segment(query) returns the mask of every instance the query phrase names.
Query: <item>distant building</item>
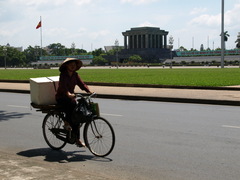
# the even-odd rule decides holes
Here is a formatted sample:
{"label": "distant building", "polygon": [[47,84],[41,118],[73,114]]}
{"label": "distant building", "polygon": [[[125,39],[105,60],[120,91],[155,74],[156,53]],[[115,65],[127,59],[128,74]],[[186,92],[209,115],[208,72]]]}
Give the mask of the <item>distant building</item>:
{"label": "distant building", "polygon": [[[111,50],[112,50],[117,47],[115,46],[104,46],[105,51],[108,52]],[[120,46],[117,48],[122,49],[124,48],[124,46]]]}
{"label": "distant building", "polygon": [[131,50],[132,49],[162,49],[167,47],[167,38],[168,32],[164,30],[160,30],[160,28],[154,27],[139,27],[137,28],[131,28],[131,30],[127,30],[127,31],[122,33],[124,37],[124,45],[125,49]]}
{"label": "distant building", "polygon": [[[167,40],[167,38],[168,32],[159,28],[155,27],[136,27],[126,31],[127,32],[122,32],[122,33],[124,37],[124,48],[118,52],[119,60],[119,62],[123,62],[123,60],[127,59],[131,56],[134,55],[138,55],[142,57],[142,59],[148,62],[159,62],[169,58],[170,56],[170,49],[168,49]],[[108,56],[104,58],[111,59],[109,58],[113,59],[113,57]]]}
{"label": "distant building", "polygon": [[23,47],[16,47],[10,46],[10,44],[8,42],[6,46],[9,47],[13,48],[21,52],[23,52]]}
{"label": "distant building", "polygon": [[75,58],[80,59],[83,63],[83,65],[88,65],[92,62],[93,56],[94,55],[71,55],[67,56],[41,56],[39,61],[30,63],[33,65],[41,65],[39,64],[44,65],[44,64],[47,65],[54,65],[58,64],[58,65],[62,63],[66,58]]}

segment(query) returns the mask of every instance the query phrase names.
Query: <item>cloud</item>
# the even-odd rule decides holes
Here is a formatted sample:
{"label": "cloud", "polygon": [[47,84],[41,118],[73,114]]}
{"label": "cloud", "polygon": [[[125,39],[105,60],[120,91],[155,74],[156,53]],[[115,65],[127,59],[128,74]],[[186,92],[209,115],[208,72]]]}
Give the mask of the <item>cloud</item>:
{"label": "cloud", "polygon": [[50,29],[46,29],[48,30],[44,31],[44,34],[50,37],[53,37],[66,36],[70,34],[68,30],[65,28],[52,28]]}
{"label": "cloud", "polygon": [[[192,43],[190,38],[187,37],[194,37],[194,41],[195,43],[194,48],[198,48],[200,44],[204,44],[204,48],[205,47],[211,46],[209,47],[214,48],[220,47],[221,43],[220,32],[221,34],[221,12],[217,13],[219,14],[202,14],[194,18],[190,21],[187,24],[185,33],[176,32],[178,37],[181,37],[181,39],[184,39],[184,47],[186,46],[190,47]],[[238,31],[239,33],[240,25],[240,21],[238,17],[240,16],[240,3],[239,5],[235,5],[231,10],[225,11],[225,31],[229,31],[230,37],[226,45],[228,49],[235,48],[235,44],[234,43],[236,39],[237,33]],[[208,40],[207,36],[208,38],[209,36],[209,42]]]}
{"label": "cloud", "polygon": [[204,14],[205,15],[200,15],[200,16],[195,18],[191,20],[189,24],[191,25],[204,26],[202,25],[210,27],[215,26],[216,26],[220,25],[221,21],[221,17],[220,14],[216,15],[212,15]]}
{"label": "cloud", "polygon": [[155,27],[155,25],[151,23],[146,21],[146,22],[139,24],[138,27]]}
{"label": "cloud", "polygon": [[97,32],[93,32],[89,33],[91,39],[96,39],[100,37],[106,36],[111,33],[107,30],[101,30]]}
{"label": "cloud", "polygon": [[[238,4],[236,4],[233,9],[226,12],[225,13],[225,21],[226,25],[230,25],[230,26],[238,24],[240,24],[240,18],[239,20],[240,14],[240,3]],[[240,30],[240,27],[239,28]]]}
{"label": "cloud", "polygon": [[79,28],[75,33],[75,31],[71,33],[69,32],[68,34],[66,30],[65,32],[67,35],[66,39],[67,38],[74,39],[80,38],[86,36],[86,35],[88,32],[86,28]]}
{"label": "cloud", "polygon": [[46,0],[10,0],[11,3],[16,4],[21,4],[27,6],[37,6],[47,4],[51,4],[49,3],[56,5],[61,5],[65,3],[66,2],[68,1],[66,0],[50,0],[52,1]]}
{"label": "cloud", "polygon": [[19,32],[19,30],[13,30],[9,31],[8,29],[2,29],[1,27],[0,32],[0,36],[11,37],[18,34]]}
{"label": "cloud", "polygon": [[74,4],[78,6],[81,6],[95,2],[92,0],[50,0],[52,1],[46,0],[10,0],[11,4],[15,4],[14,5],[18,4],[27,7],[25,6],[35,8],[39,8],[43,10],[44,8],[49,9],[51,9],[53,7],[63,6],[71,4]]}
{"label": "cloud", "polygon": [[137,5],[141,4],[145,4],[160,1],[158,0],[120,0],[122,4],[123,3],[129,3]]}
{"label": "cloud", "polygon": [[75,3],[79,6],[80,6],[92,3],[94,1],[92,0],[74,0]]}
{"label": "cloud", "polygon": [[88,31],[87,30],[86,28],[79,28],[78,31],[78,33],[83,34]]}
{"label": "cloud", "polygon": [[[213,27],[220,26],[221,24],[221,18],[222,14],[220,13],[215,15],[205,14],[201,15],[193,19],[189,22],[189,25],[201,26],[201,27],[205,26],[206,27]],[[239,20],[240,14],[240,3],[235,5],[234,4],[234,8],[225,12],[224,17],[224,23],[226,27],[227,25],[229,29],[230,28],[233,26],[235,26],[240,23],[240,18]],[[198,10],[194,11],[197,12],[197,11]],[[238,28],[240,28],[239,25]],[[193,11],[192,12],[193,14]]]}
{"label": "cloud", "polygon": [[147,20],[138,24],[138,27],[160,27],[161,30],[161,28],[165,29],[167,25],[168,27],[169,23],[170,22],[171,22],[173,17],[171,16],[173,15],[155,15],[154,17],[150,18],[149,19],[151,20]]}
{"label": "cloud", "polygon": [[200,14],[206,12],[207,10],[207,8],[194,8],[190,13],[190,15]]}

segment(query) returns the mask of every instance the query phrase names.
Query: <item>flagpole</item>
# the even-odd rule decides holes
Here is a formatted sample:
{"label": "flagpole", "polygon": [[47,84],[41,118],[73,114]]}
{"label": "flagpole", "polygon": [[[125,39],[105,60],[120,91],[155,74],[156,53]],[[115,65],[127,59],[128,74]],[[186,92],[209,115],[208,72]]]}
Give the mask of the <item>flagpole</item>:
{"label": "flagpole", "polygon": [[40,26],[40,37],[41,45],[41,49],[40,54],[41,52],[40,56],[42,56],[42,20],[40,15],[41,28]]}

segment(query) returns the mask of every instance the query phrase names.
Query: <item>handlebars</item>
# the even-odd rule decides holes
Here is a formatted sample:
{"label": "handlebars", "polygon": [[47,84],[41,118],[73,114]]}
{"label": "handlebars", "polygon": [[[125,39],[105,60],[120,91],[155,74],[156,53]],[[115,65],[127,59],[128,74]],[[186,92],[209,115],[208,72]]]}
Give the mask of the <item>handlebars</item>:
{"label": "handlebars", "polygon": [[79,93],[75,93],[76,99],[79,103],[83,98],[87,104],[93,103],[92,97],[96,96],[96,93],[95,92],[89,95],[85,96],[83,96],[83,95]]}
{"label": "handlebars", "polygon": [[94,92],[88,97],[91,98],[97,95],[97,94],[98,93]]}
{"label": "handlebars", "polygon": [[76,97],[85,97],[86,99],[90,99],[98,94],[95,92],[93,92],[93,93],[87,96],[86,97],[79,93],[75,93]]}

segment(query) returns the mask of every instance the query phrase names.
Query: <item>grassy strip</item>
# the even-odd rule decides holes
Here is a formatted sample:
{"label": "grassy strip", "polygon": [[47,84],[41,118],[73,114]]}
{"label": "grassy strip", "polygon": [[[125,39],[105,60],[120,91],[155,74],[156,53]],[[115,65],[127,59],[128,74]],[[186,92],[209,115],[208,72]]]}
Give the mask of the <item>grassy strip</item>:
{"label": "grassy strip", "polygon": [[[97,82],[118,83],[149,84],[172,85],[200,86],[223,86],[240,85],[240,69],[238,68],[210,69],[206,68],[192,69],[153,69],[148,69],[80,69],[79,73],[82,79],[87,82]],[[8,70],[0,69],[0,79],[15,80],[28,80],[29,78],[40,77],[55,76],[59,75],[59,71],[56,69],[6,69]]]}

